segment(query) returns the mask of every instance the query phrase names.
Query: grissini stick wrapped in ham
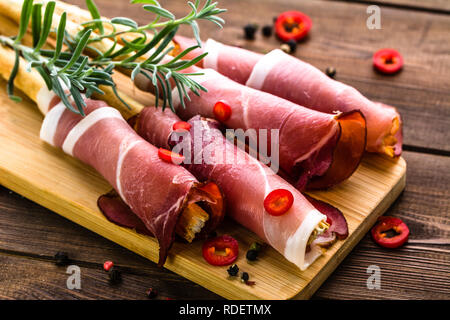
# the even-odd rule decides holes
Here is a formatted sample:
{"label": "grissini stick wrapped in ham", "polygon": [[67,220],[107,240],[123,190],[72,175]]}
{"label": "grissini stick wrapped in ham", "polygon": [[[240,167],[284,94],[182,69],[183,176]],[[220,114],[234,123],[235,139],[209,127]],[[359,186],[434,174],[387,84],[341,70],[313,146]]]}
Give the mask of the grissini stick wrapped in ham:
{"label": "grissini stick wrapped in ham", "polygon": [[[50,144],[77,158],[96,169],[113,187],[123,201],[143,224],[148,232],[157,238],[160,247],[159,256],[159,265],[163,265],[174,239],[180,220],[185,222],[185,228],[193,227],[197,233],[204,227],[209,217],[207,212],[196,204],[200,203],[213,212],[220,204],[217,198],[208,193],[192,174],[182,167],[162,160],[158,155],[158,149],[137,135],[117,110],[108,106],[105,102],[86,99],[85,117],[69,111],[53,92],[49,92],[42,79],[33,71],[27,74],[22,63],[15,81],[16,86],[21,89],[32,99],[37,102],[39,108],[45,116],[40,133],[41,139]],[[9,77],[14,59],[14,55],[11,50],[0,45],[0,56],[2,60],[0,71],[5,78]],[[196,225],[191,227],[190,222],[180,218],[185,214],[192,215],[193,210],[205,215],[195,221]],[[98,203],[105,209],[116,209],[104,198]]]}
{"label": "grissini stick wrapped in ham", "polygon": [[[268,145],[271,145],[270,137],[273,130],[278,130],[279,138],[279,165],[282,170],[281,174],[301,191],[305,188],[314,189],[331,187],[347,179],[357,168],[365,149],[366,130],[364,116],[358,111],[330,115],[299,106],[291,102],[273,95],[239,84],[211,69],[203,69],[204,75],[196,76],[195,80],[209,91],[203,92],[198,96],[189,92],[190,100],[185,99],[186,108],[182,108],[180,99],[177,99],[177,90],[173,91],[173,106],[177,108],[177,113],[184,121],[196,115],[209,118],[215,118],[214,107],[218,101],[222,101],[231,107],[231,114],[229,118],[221,122],[229,128],[246,130],[254,129],[257,136],[262,128],[267,130]],[[143,81],[137,83],[138,87],[148,90],[152,87],[151,83]],[[189,71],[198,71],[195,66]]]}
{"label": "grissini stick wrapped in ham", "polygon": [[[256,159],[227,140],[219,129],[220,124],[216,121],[196,116],[189,120],[190,130],[182,134],[173,131],[174,124],[181,120],[169,110],[163,111],[148,106],[131,122],[139,134],[158,146],[183,150],[183,154],[190,153],[190,161],[184,163],[185,167],[199,179],[214,180],[224,192],[226,196],[227,215],[256,234],[282,254],[288,260],[297,265],[301,270],[305,270],[314,260],[322,254],[323,247],[331,244],[335,240],[336,234],[341,238],[345,238],[348,232],[345,219],[340,211],[327,204],[313,199],[309,201],[295,188]],[[274,216],[268,213],[265,208],[265,200],[271,192],[278,189],[287,190],[293,197],[292,207],[282,215]],[[332,225],[341,226],[328,232],[327,216],[332,219]]]}
{"label": "grissini stick wrapped in ham", "polygon": [[[353,110],[360,110],[365,116],[367,123],[367,151],[381,153],[392,157],[401,155],[402,149],[402,122],[399,114],[394,107],[371,101],[365,97],[354,88],[332,79],[313,66],[278,49],[272,51],[265,55],[252,52],[244,49],[222,44],[209,38],[202,48],[189,53],[193,56],[200,54],[204,51],[209,53],[200,64],[205,68],[211,68],[239,83],[273,94],[308,108],[328,113],[332,113],[336,111],[347,112]],[[178,36],[174,40],[179,46],[180,50],[192,44],[194,40]]]}

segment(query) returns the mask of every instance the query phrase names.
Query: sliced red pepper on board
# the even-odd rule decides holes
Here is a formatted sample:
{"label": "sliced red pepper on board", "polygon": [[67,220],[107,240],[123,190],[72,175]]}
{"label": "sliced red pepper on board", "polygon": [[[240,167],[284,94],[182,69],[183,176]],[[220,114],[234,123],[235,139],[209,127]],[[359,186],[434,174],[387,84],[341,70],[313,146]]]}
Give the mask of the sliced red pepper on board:
{"label": "sliced red pepper on board", "polygon": [[216,266],[223,266],[228,265],[232,263],[237,259],[239,250],[238,242],[232,237],[228,235],[223,235],[215,238],[209,239],[203,244],[202,251],[203,256],[206,261],[210,264]]}
{"label": "sliced red pepper on board", "polygon": [[231,116],[232,112],[231,108],[229,105],[222,101],[218,101],[214,106],[213,111],[215,118],[219,121],[224,122],[228,120]]}
{"label": "sliced red pepper on board", "polygon": [[174,122],[172,129],[175,131],[184,131],[182,130],[189,131],[191,128],[191,124],[187,122],[183,121],[179,121],[175,123]]}
{"label": "sliced red pepper on board", "polygon": [[161,147],[158,151],[158,155],[160,159],[166,162],[176,164],[180,164],[184,161],[185,157],[182,155],[178,154],[166,149],[162,148]]}
{"label": "sliced red pepper on board", "polygon": [[292,194],[289,190],[283,189],[276,189],[269,193],[266,197],[264,201],[264,208],[270,215],[277,216],[283,215],[285,213],[292,207],[294,199]]}
{"label": "sliced red pepper on board", "polygon": [[275,22],[275,31],[278,38],[285,42],[292,40],[298,41],[305,37],[308,33],[312,26],[312,22],[310,18],[305,14],[299,11],[288,11],[279,15]]}
{"label": "sliced red pepper on board", "polygon": [[373,238],[376,243],[383,247],[388,248],[395,248],[399,247],[405,243],[408,239],[410,231],[406,224],[400,219],[393,217],[383,216],[378,219],[378,223],[371,229],[371,233]]}
{"label": "sliced red pepper on board", "polygon": [[387,74],[392,74],[398,72],[403,66],[403,59],[399,52],[393,49],[385,48],[386,49],[381,49],[376,52],[373,56],[373,64],[376,69],[381,72]]}

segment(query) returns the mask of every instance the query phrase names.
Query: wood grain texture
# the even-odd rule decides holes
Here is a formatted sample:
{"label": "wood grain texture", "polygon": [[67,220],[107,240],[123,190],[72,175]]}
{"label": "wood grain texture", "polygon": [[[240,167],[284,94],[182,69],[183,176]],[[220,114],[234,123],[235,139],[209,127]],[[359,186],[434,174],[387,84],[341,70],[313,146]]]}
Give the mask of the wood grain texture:
{"label": "wood grain texture", "polygon": [[375,1],[367,0],[332,0],[335,1],[341,1],[358,2],[365,3],[368,5],[377,4],[375,5],[397,7],[403,9],[412,9],[416,10],[429,11],[439,13],[450,13],[450,2],[446,0],[373,0]]}
{"label": "wood grain texture", "polygon": [[[187,281],[172,274],[161,274],[157,277],[152,277],[143,272],[134,273],[133,270],[122,270],[122,282],[115,284],[111,284],[107,275],[103,270],[101,265],[88,265],[75,261],[70,264],[80,266],[81,284],[81,289],[68,289],[66,283],[69,276],[66,272],[68,266],[58,266],[47,260],[32,260],[26,257],[0,254],[0,283],[2,287],[0,291],[0,299],[63,299],[67,300],[90,299],[147,299],[146,292],[149,288],[158,288],[158,294],[157,299],[175,298],[180,289],[185,286]],[[188,300],[213,298],[214,295],[198,286],[191,286],[190,294],[184,298]]]}
{"label": "wood grain texture", "polygon": [[[407,120],[407,145],[418,148],[425,147],[448,150],[448,99],[450,90],[447,81],[449,46],[447,41],[449,16],[387,8],[382,8],[383,30],[372,31],[364,30],[366,4],[343,4],[320,1],[316,4],[284,0],[276,4],[267,0],[241,2],[243,1],[220,1],[221,5],[231,10],[226,14],[227,26],[221,33],[203,23],[202,37],[212,36],[230,44],[238,44],[262,52],[276,47],[279,43],[273,39],[264,40],[259,34],[255,42],[243,41],[241,27],[248,22],[248,7],[253,11],[251,20],[263,24],[269,23],[278,10],[296,8],[311,14],[314,24],[312,37],[300,45],[296,55],[323,69],[330,65],[338,68],[337,79],[353,85],[371,97],[392,104],[397,100],[402,104],[401,113]],[[389,251],[378,248],[367,235],[313,297],[342,299],[359,298],[379,299],[384,298],[440,298],[449,299],[449,254],[448,250],[449,228],[449,158],[410,152],[404,154],[408,164],[408,183],[405,191],[386,214],[404,218],[412,230],[410,243],[400,251]],[[41,294],[42,281],[27,275],[29,268],[49,259],[58,250],[65,248],[77,261],[94,268],[107,259],[112,259],[135,275],[144,270],[140,282],[162,278],[161,286],[177,287],[168,295],[174,298],[185,299],[192,295],[199,298],[218,298],[218,296],[164,269],[159,269],[151,262],[21,197],[2,188],[0,194],[0,264],[4,276],[0,282],[0,298],[66,298],[65,287],[61,282],[54,286],[50,294]],[[369,67],[371,51],[386,44],[398,46],[408,52],[407,68],[396,77],[384,77],[373,73]],[[109,16],[123,15],[132,17],[141,22],[148,22],[150,14],[142,12],[137,5],[130,7],[127,0],[115,1],[95,0],[103,14]],[[382,291],[368,290],[365,283],[367,265],[379,265],[382,269]],[[88,283],[79,298],[115,298],[117,294],[107,290],[98,292]],[[180,15],[186,12],[185,1],[163,1],[162,4]],[[10,250],[27,259],[2,259]],[[123,289],[120,298],[137,298],[140,293],[130,294]],[[20,280],[14,286],[4,279],[27,278],[20,287]],[[58,274],[47,273],[49,282]],[[84,0],[70,0],[71,3],[84,4]],[[22,268],[23,260],[31,263]],[[426,1],[425,6],[439,1]],[[191,34],[187,29],[183,29],[186,35]],[[238,4],[242,4],[244,9],[240,10]],[[401,2],[410,0],[391,0]]]}
{"label": "wood grain texture", "polygon": [[[284,11],[294,9],[303,11],[312,18],[313,24],[309,38],[300,44],[295,55],[322,70],[329,66],[334,66],[337,70],[336,79],[353,86],[371,99],[389,104],[397,107],[403,116],[405,144],[420,147],[450,151],[450,78],[447,73],[450,68],[450,42],[447,37],[450,26],[450,16],[417,11],[408,11],[392,8],[382,8],[382,30],[368,30],[366,26],[367,12],[367,4],[336,1],[304,1],[280,0],[275,3],[269,0],[221,0],[220,5],[229,11],[222,16],[226,19],[226,27],[222,30],[209,23],[201,22],[201,36],[204,40],[210,37],[228,44],[241,46],[259,52],[267,52],[280,46],[280,42],[273,37],[266,39],[258,32],[255,42],[244,40],[242,27],[249,22],[256,23],[260,25],[271,24],[273,17]],[[372,68],[372,56],[375,51],[385,47],[394,47],[404,56],[405,64],[402,72],[393,76],[387,76],[376,73]],[[141,9],[140,5],[129,5],[129,0],[117,0],[112,7],[107,0],[96,0],[104,16],[120,16],[126,14],[141,23],[148,23],[152,16]],[[180,17],[188,13],[188,7],[181,1],[164,1],[160,3]],[[179,29],[181,34],[192,37],[192,31],[187,27]],[[84,0],[69,0],[68,2],[84,6]]]}
{"label": "wood grain texture", "polygon": [[[226,267],[219,268],[208,265],[201,256],[201,243],[186,244],[176,243],[172,249],[165,267],[227,298],[236,299],[270,299],[309,298],[359,240],[375,221],[392,203],[404,187],[406,166],[404,160],[393,161],[376,156],[367,156],[355,174],[347,181],[329,191],[314,192],[314,195],[340,208],[346,216],[349,226],[350,234],[348,239],[337,243],[322,257],[305,271],[301,272],[270,247],[265,250],[264,258],[256,264],[249,264],[242,253],[237,261],[238,265],[249,272],[258,285],[251,287],[237,281],[231,281],[226,278]],[[131,230],[119,227],[107,221],[99,211],[96,204],[98,196],[110,189],[107,183],[90,168],[39,140],[39,133],[42,117],[32,103],[26,102],[18,104],[9,100],[5,92],[1,91],[0,98],[2,105],[0,121],[0,131],[5,134],[0,137],[0,183],[75,222],[153,261],[158,258],[158,247],[154,238],[143,236]],[[246,248],[257,239],[256,235],[230,221],[220,228],[219,234],[229,233],[239,241],[241,248]]]}
{"label": "wood grain texture", "polygon": [[[450,158],[425,154],[406,152],[404,156],[408,164],[407,184],[404,192],[386,214],[401,217],[411,229],[410,242],[400,250],[388,250],[377,247],[367,234],[312,298],[328,299],[378,299],[382,298],[399,299],[418,299],[449,298],[448,291],[450,287],[449,271],[450,255],[448,248],[449,231],[450,191],[446,187],[450,182],[450,171],[444,170],[450,166]],[[76,264],[98,268],[103,261],[111,260],[124,269],[124,277],[128,273],[140,275],[143,283],[157,287],[161,293],[176,299],[184,299],[191,296],[206,299],[217,299],[219,296],[165,269],[158,268],[155,264],[69,221],[5,188],[0,189],[0,252],[20,252],[27,257],[44,261],[51,261],[54,254],[61,250],[67,251]],[[11,288],[11,283],[2,282],[0,289],[0,296],[31,299],[39,296],[35,291],[40,291],[40,281],[28,276],[28,268],[21,268],[20,275],[15,268],[24,260],[3,262],[2,272],[5,278],[28,278],[27,282],[22,281],[22,287]],[[377,265],[381,267],[382,275],[382,292],[375,290],[368,290],[366,286],[367,275],[366,270],[369,265]],[[103,299],[115,298],[115,293],[104,292],[103,294],[87,292],[92,287],[89,283],[82,291],[83,295]],[[55,287],[48,299],[62,296],[67,289],[60,283],[61,287]],[[136,298],[123,293],[122,298]],[[50,279],[60,275],[48,274]],[[173,287],[179,288],[174,291],[167,289]],[[91,279],[83,279],[84,284]]]}

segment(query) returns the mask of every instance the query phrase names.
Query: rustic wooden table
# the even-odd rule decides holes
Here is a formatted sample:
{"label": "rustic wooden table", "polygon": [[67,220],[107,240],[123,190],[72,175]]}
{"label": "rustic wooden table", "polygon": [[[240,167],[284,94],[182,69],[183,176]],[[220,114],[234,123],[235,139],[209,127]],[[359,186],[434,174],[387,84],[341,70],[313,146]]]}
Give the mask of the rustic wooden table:
{"label": "rustic wooden table", "polygon": [[[403,155],[408,165],[406,189],[386,214],[401,217],[411,229],[410,241],[398,250],[385,250],[374,244],[369,235],[362,240],[312,298],[324,299],[450,299],[450,41],[450,2],[446,0],[308,1],[284,0],[220,0],[221,6],[230,10],[224,16],[227,22],[225,30],[220,31],[210,25],[202,23],[202,38],[212,37],[229,44],[238,45],[260,52],[266,52],[280,45],[274,38],[264,39],[259,32],[255,41],[244,41],[242,28],[246,23],[270,24],[273,17],[284,11],[295,9],[305,12],[312,18],[314,24],[309,39],[299,45],[296,55],[323,70],[330,65],[337,69],[337,79],[355,87],[371,99],[397,106],[404,119],[405,151]],[[143,299],[149,287],[157,288],[161,298],[184,299],[219,299],[217,295],[169,271],[159,268],[151,262],[69,221],[5,188],[0,187],[0,299]],[[405,61],[404,71],[395,76],[382,76],[372,71],[371,60],[372,53],[381,47],[394,47],[403,54]],[[139,5],[128,6],[128,0],[95,0],[104,16],[130,16],[142,24],[150,19],[150,14],[143,11]],[[82,268],[82,290],[68,290],[66,269],[53,264],[53,256],[58,251],[67,251],[75,264]],[[123,269],[123,283],[118,286],[110,286],[101,264],[106,260],[112,260]],[[381,30],[369,30],[366,26],[368,5],[373,3],[381,7]],[[367,269],[371,264],[381,267],[381,290],[369,290],[366,285]],[[184,1],[165,0],[161,4],[180,16],[188,11]],[[67,2],[84,5],[85,0],[71,0]],[[180,32],[190,35],[187,27]]]}

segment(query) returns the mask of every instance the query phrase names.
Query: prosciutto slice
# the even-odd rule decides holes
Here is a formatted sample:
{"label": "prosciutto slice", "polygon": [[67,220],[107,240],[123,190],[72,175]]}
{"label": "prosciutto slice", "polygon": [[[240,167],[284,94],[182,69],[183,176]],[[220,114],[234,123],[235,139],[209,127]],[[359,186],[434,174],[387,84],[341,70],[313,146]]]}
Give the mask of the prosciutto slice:
{"label": "prosciutto slice", "polygon": [[306,188],[328,188],[347,179],[358,167],[365,148],[366,131],[364,118],[359,111],[345,113],[327,114],[304,108],[284,99],[237,83],[211,69],[202,69],[204,75],[195,77],[196,81],[206,88],[209,92],[203,92],[198,96],[190,92],[190,100],[185,99],[186,108],[181,108],[177,88],[173,92],[173,103],[178,115],[185,120],[197,115],[209,118],[215,118],[213,109],[216,102],[223,101],[230,105],[232,110],[231,118],[223,122],[225,126],[235,129],[254,130],[255,136],[249,138],[254,140],[261,139],[261,129],[266,130],[267,142],[268,147],[272,144],[271,137],[273,131],[278,129],[279,139],[279,158],[280,174],[291,182],[300,190]]}
{"label": "prosciutto slice", "polygon": [[[121,225],[129,227],[133,226],[142,233],[150,233],[156,237],[160,246],[159,257],[159,265],[163,265],[175,236],[175,228],[181,212],[188,203],[200,201],[213,201],[199,190],[200,184],[194,176],[182,167],[162,161],[158,156],[158,149],[139,136],[128,124],[117,110],[108,106],[104,102],[86,99],[85,118],[70,111],[49,92],[44,87],[38,97],[39,107],[46,115],[41,128],[40,135],[41,139],[53,146],[63,149],[65,153],[75,157],[96,169],[113,187],[121,198],[118,203],[114,197],[103,196],[99,200],[99,205],[110,213],[108,217],[116,221],[121,221]],[[120,210],[128,207],[137,217],[120,217],[126,210]]]}
{"label": "prosciutto slice", "polygon": [[[402,151],[402,120],[395,108],[381,103],[370,101],[354,88],[332,79],[313,66],[278,49],[272,51],[265,55],[260,54],[239,48],[222,44],[209,38],[204,45],[204,49],[198,49],[192,52],[189,57],[200,54],[204,51],[209,53],[202,61],[203,68],[211,68],[237,82],[278,96],[308,108],[328,113],[332,113],[336,111],[346,112],[359,109],[365,116],[367,123],[367,151],[385,154],[392,156],[399,156]],[[178,36],[174,40],[182,50],[192,45],[196,41],[194,40]]]}
{"label": "prosciutto slice", "polygon": [[[196,116],[189,120],[191,127],[190,132],[183,135],[171,132],[173,124],[180,120],[169,110],[163,111],[148,106],[140,114],[135,125],[137,132],[152,143],[159,143],[161,147],[183,150],[184,155],[190,154],[190,161],[185,162],[184,166],[200,180],[214,180],[224,192],[226,201],[227,215],[259,236],[302,270],[306,269],[310,264],[322,254],[320,235],[313,244],[308,244],[311,234],[317,230],[320,222],[327,219],[326,214],[330,212],[337,216],[341,216],[346,226],[345,219],[340,211],[335,208],[316,200],[315,201],[323,204],[320,211],[297,190],[263,164],[225,138],[219,128],[220,124],[214,120],[209,120]],[[290,210],[282,216],[275,217],[270,215],[265,211],[263,203],[266,196],[272,191],[279,188],[288,190],[294,195],[294,203]],[[330,232],[327,236],[325,241],[329,244],[329,236],[335,232]]]}

